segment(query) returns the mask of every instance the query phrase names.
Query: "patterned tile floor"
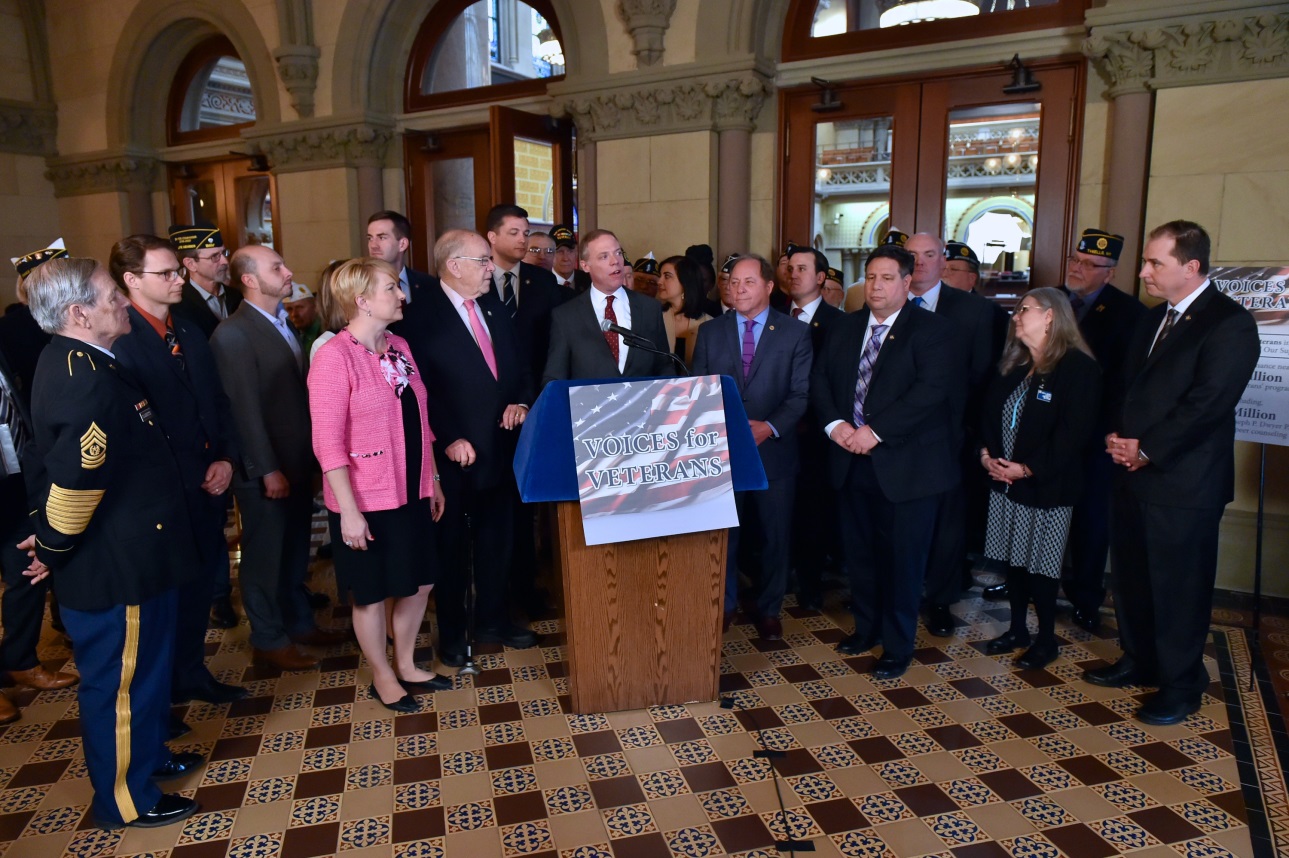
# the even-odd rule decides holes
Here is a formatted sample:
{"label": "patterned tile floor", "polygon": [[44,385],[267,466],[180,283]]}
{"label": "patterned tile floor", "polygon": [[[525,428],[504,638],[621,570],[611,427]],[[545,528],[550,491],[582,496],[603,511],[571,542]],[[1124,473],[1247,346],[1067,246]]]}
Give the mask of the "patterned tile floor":
{"label": "patterned tile floor", "polygon": [[[86,819],[90,790],[79,749],[76,692],[7,691],[24,707],[24,720],[0,730],[0,849],[6,858],[65,855],[252,856],[545,856],[771,856],[795,854],[789,842],[806,843],[820,856],[1111,856],[1269,856],[1289,854],[1289,805],[1282,768],[1289,745],[1266,673],[1249,689],[1250,652],[1243,632],[1219,628],[1210,647],[1212,682],[1200,713],[1182,725],[1155,729],[1130,719],[1140,690],[1104,690],[1079,681],[1080,669],[1116,655],[1114,641],[1061,624],[1062,658],[1045,671],[1019,671],[982,652],[983,641],[1002,630],[1007,610],[973,598],[956,608],[963,625],[952,639],[921,635],[914,665],[903,679],[878,682],[865,673],[873,657],[842,658],[832,647],[847,630],[835,599],[825,615],[789,608],[783,643],[761,642],[751,626],[735,626],[725,638],[722,687],[729,709],[715,702],[588,716],[568,716],[567,680],[557,620],[539,624],[546,647],[485,652],[479,677],[457,679],[456,689],[424,697],[422,713],[395,717],[366,696],[369,673],[354,643],[331,649],[318,671],[288,674],[248,665],[247,626],[207,634],[211,668],[223,679],[248,685],[251,698],[226,706],[192,705],[182,712],[195,731],[176,746],[208,755],[209,764],[173,787],[200,800],[202,811],[184,824],[154,830],[98,831]],[[70,659],[63,639],[48,632],[42,654],[50,666]],[[347,622],[346,608],[333,608],[333,622]]]}

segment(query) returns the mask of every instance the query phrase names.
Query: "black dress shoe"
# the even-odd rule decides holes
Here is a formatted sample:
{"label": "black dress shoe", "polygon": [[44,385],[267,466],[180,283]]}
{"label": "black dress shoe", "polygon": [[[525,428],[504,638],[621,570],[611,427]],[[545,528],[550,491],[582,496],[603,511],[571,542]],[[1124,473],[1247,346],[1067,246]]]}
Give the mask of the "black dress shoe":
{"label": "black dress shoe", "polygon": [[206,760],[200,754],[189,752],[173,752],[170,760],[151,774],[152,780],[166,780],[184,776],[191,773],[204,764]]}
{"label": "black dress shoe", "polygon": [[98,827],[107,830],[113,830],[125,826],[141,828],[151,828],[165,826],[191,817],[200,807],[196,801],[178,794],[164,794],[152,809],[127,823],[96,821]]}
{"label": "black dress shoe", "polygon": [[1019,648],[1029,647],[1030,637],[1027,631],[1023,634],[1009,631],[989,641],[986,645],[985,651],[987,655],[996,655],[1011,652]]}
{"label": "black dress shoe", "polygon": [[537,644],[537,636],[531,631],[512,624],[508,624],[500,627],[476,630],[475,641],[482,643],[501,643],[510,648],[519,649],[531,648]]}
{"label": "black dress shoe", "polygon": [[370,697],[386,708],[397,713],[407,714],[416,712],[420,710],[420,705],[412,694],[406,694],[398,700],[392,703],[387,703],[382,700],[373,683],[369,688]]}
{"label": "black dress shoe", "polygon": [[876,636],[864,636],[857,633],[850,635],[837,644],[836,649],[840,654],[852,656],[867,652],[875,647],[879,641]]}
{"label": "black dress shoe", "polygon": [[778,617],[764,616],[756,619],[755,625],[760,639],[768,641],[777,641],[782,640],[783,635],[782,624]]}
{"label": "black dress shoe", "polygon": [[1202,699],[1198,698],[1190,700],[1172,701],[1162,701],[1157,695],[1140,707],[1134,714],[1135,719],[1147,724],[1162,726],[1181,723],[1190,715],[1200,711]]}
{"label": "black dress shoe", "polygon": [[221,597],[212,601],[210,610],[209,623],[212,627],[224,629],[235,628],[238,624],[239,620],[228,597]]}
{"label": "black dress shoe", "polygon": [[333,558],[333,546],[331,542],[328,542],[321,545],[319,545],[315,552],[315,557],[320,560],[328,560]]}
{"label": "black dress shoe", "polygon": [[454,685],[452,678],[435,674],[430,680],[418,681],[399,679],[400,683],[407,691],[414,693],[427,693],[452,689]]}
{"label": "black dress shoe", "polygon": [[459,649],[440,647],[437,654],[439,662],[446,667],[453,668],[461,668],[465,663],[464,648]]}
{"label": "black dress shoe", "polygon": [[897,658],[884,653],[873,667],[872,673],[875,678],[882,679],[893,679],[902,676],[907,670],[911,662],[911,658]]}
{"label": "black dress shoe", "polygon": [[1007,600],[1009,597],[1008,585],[1004,583],[983,588],[982,595],[985,599],[996,601]]}
{"label": "black dress shoe", "polygon": [[1059,655],[1059,646],[1054,641],[1048,642],[1036,643],[1016,659],[1015,663],[1018,667],[1026,669],[1042,669],[1054,661]]}
{"label": "black dress shoe", "polygon": [[311,609],[315,611],[324,609],[330,605],[331,601],[330,597],[325,593],[313,591],[306,587],[305,590],[307,600]]}
{"label": "black dress shoe", "polygon": [[175,688],[172,692],[172,702],[180,703],[192,700],[198,700],[214,704],[220,704],[229,703],[246,698],[249,692],[244,687],[223,683],[210,676],[206,682],[196,686],[184,688]]}
{"label": "black dress shoe", "polygon": [[1148,684],[1133,660],[1125,656],[1113,664],[1100,668],[1084,670],[1083,679],[1092,684],[1104,687],[1119,688],[1134,685]]}
{"label": "black dress shoe", "polygon": [[1075,625],[1090,633],[1096,633],[1101,628],[1101,618],[1099,610],[1085,611],[1077,607],[1073,608],[1071,618]]}
{"label": "black dress shoe", "polygon": [[172,713],[170,715],[167,729],[168,741],[173,741],[191,733],[193,729],[181,719]]}
{"label": "black dress shoe", "polygon": [[803,590],[798,596],[798,604],[802,609],[817,612],[821,612],[823,608],[823,598],[821,593],[813,590]]}
{"label": "black dress shoe", "polygon": [[955,623],[949,606],[943,605],[933,605],[928,608],[926,623],[928,631],[933,635],[940,637],[948,637],[954,635]]}

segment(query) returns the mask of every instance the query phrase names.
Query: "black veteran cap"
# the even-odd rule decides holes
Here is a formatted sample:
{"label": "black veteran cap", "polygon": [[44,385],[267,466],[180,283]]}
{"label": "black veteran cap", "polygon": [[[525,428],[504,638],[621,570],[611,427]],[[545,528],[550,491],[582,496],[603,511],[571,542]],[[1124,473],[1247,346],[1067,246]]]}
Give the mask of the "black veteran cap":
{"label": "black veteran cap", "polygon": [[20,278],[25,280],[31,271],[49,260],[68,256],[63,239],[59,238],[53,242],[47,247],[27,254],[21,257],[11,258]]}
{"label": "black veteran cap", "polygon": [[909,237],[908,234],[897,229],[892,229],[887,234],[882,244],[893,245],[904,248]]}
{"label": "black veteran cap", "polygon": [[172,225],[169,230],[169,239],[175,250],[180,253],[224,246],[221,233],[213,224],[204,222],[193,225]]}
{"label": "black veteran cap", "polygon": [[733,266],[740,257],[740,255],[735,253],[730,253],[722,264],[721,268],[721,272],[727,274],[731,273]]}
{"label": "black veteran cap", "polygon": [[784,257],[790,257],[796,253],[804,251],[810,250],[811,248],[797,244],[795,241],[789,240],[784,249],[782,255]]}
{"label": "black veteran cap", "polygon": [[557,225],[552,230],[550,234],[554,241],[556,248],[567,247],[572,248],[576,248],[577,244],[577,240],[572,230],[563,225]]}
{"label": "black veteran cap", "polygon": [[834,267],[828,266],[827,271],[826,280],[833,281],[838,283],[844,285],[844,276],[841,270]]}
{"label": "black veteran cap", "polygon": [[637,273],[655,276],[660,276],[660,264],[655,258],[652,251],[645,256],[637,260],[632,269]]}
{"label": "black veteran cap", "polygon": [[971,247],[964,243],[956,241],[950,241],[946,243],[945,255],[947,260],[952,260],[956,259],[966,261],[978,270],[980,263],[979,258]]}
{"label": "black veteran cap", "polygon": [[1081,237],[1076,249],[1081,252],[1106,258],[1117,262],[1122,251],[1124,236],[1109,233],[1099,229],[1085,229]]}

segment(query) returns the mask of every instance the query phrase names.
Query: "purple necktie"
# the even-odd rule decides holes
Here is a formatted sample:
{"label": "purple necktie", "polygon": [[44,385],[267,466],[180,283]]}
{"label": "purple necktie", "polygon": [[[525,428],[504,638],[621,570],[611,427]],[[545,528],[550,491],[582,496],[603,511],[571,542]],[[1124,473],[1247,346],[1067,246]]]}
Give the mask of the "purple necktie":
{"label": "purple necktie", "polygon": [[742,363],[745,381],[750,373],[754,356],[755,348],[755,340],[753,332],[755,320],[748,319],[744,321],[745,329],[743,334],[742,347]]}
{"label": "purple necktie", "polygon": [[877,355],[883,341],[883,336],[889,325],[872,325],[872,332],[868,342],[860,358],[857,378],[853,416],[856,427],[865,425],[863,414],[864,403],[871,379],[874,365]]}

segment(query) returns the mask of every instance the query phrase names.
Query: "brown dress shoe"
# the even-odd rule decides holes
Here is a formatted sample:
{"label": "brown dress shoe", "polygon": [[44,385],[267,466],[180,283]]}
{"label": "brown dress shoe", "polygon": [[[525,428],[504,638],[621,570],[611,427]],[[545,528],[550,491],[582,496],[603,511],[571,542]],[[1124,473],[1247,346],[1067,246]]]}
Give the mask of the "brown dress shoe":
{"label": "brown dress shoe", "polygon": [[53,690],[69,687],[79,682],[79,676],[70,673],[49,671],[43,665],[37,664],[34,668],[22,671],[10,671],[10,677],[15,684],[38,690]]}
{"label": "brown dress shoe", "polygon": [[287,671],[305,670],[315,668],[319,665],[319,658],[302,651],[293,645],[287,645],[282,647],[270,650],[253,649],[253,658]]}
{"label": "brown dress shoe", "polygon": [[6,696],[0,693],[0,725],[5,725],[19,720],[21,716],[20,709]]}
{"label": "brown dress shoe", "polygon": [[307,633],[289,636],[295,643],[316,646],[332,646],[344,643],[353,638],[348,630],[321,628],[315,628]]}

